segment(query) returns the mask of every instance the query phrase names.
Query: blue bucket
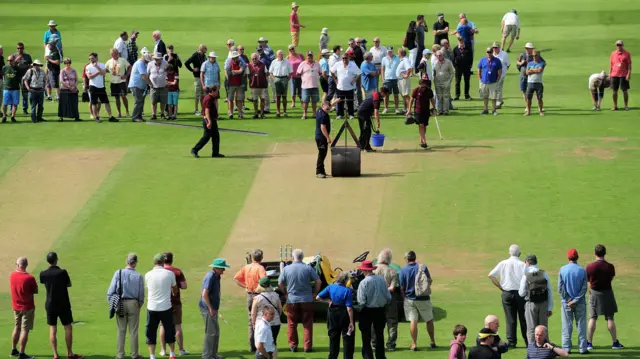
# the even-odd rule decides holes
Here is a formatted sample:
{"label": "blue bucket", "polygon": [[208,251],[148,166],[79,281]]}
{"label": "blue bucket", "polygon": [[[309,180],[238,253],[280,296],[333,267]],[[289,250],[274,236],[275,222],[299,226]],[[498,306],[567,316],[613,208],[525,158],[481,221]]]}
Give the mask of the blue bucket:
{"label": "blue bucket", "polygon": [[385,136],[384,134],[373,134],[371,138],[372,146],[377,147],[382,147],[384,146],[384,142]]}

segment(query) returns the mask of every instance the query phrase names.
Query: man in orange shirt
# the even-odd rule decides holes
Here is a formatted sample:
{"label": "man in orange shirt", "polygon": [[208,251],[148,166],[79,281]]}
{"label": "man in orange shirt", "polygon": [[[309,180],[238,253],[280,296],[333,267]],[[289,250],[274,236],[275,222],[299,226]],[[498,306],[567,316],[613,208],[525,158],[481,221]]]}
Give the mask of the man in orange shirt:
{"label": "man in orange shirt", "polygon": [[631,66],[631,56],[629,52],[624,49],[624,44],[622,40],[617,40],[616,45],[617,49],[613,51],[610,57],[610,71],[611,85],[613,92],[613,106],[612,111],[618,110],[618,89],[622,89],[624,100],[625,110],[629,110],[628,103],[628,91],[630,87],[629,80],[630,82]]}
{"label": "man in orange shirt", "polygon": [[256,352],[256,348],[254,338],[254,328],[252,327],[251,312],[254,297],[257,296],[255,292],[259,285],[259,280],[262,278],[267,276],[265,268],[261,263],[263,258],[263,251],[260,249],[255,249],[251,254],[253,262],[244,266],[234,277],[234,280],[237,285],[245,289],[247,293],[247,297],[248,323],[248,333],[251,352]]}
{"label": "man in orange shirt", "polygon": [[296,2],[292,2],[292,12],[290,15],[290,27],[292,42],[293,47],[298,47],[299,41],[299,37],[300,29],[305,27],[305,25],[299,23],[299,19],[297,13],[299,6]]}

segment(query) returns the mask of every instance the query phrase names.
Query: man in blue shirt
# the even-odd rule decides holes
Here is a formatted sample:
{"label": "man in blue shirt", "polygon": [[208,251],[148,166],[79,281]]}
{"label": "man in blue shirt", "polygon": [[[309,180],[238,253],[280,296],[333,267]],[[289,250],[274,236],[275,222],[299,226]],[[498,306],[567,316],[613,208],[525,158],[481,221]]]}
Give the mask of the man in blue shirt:
{"label": "man in blue shirt", "polygon": [[410,350],[415,351],[417,348],[417,343],[418,323],[421,317],[426,323],[427,331],[429,335],[431,348],[436,348],[434,333],[434,321],[432,305],[430,300],[430,296],[425,296],[419,297],[415,295],[415,283],[418,270],[424,271],[431,284],[432,280],[428,268],[424,265],[420,266],[416,261],[416,252],[410,251],[405,254],[405,259],[407,263],[400,271],[399,278],[402,296],[404,300],[404,310],[406,318],[410,321],[410,331],[412,339],[412,343]]}
{"label": "man in blue shirt", "polygon": [[331,52],[327,49],[321,49],[321,59],[319,60],[319,64],[321,68],[322,72],[319,81],[322,89],[324,93],[323,95],[322,102],[326,102],[331,101],[329,90],[329,85],[328,81],[331,76],[330,71],[329,61],[328,60],[331,54]]}
{"label": "man in blue shirt", "polygon": [[44,41],[45,53],[47,47],[51,40],[52,36],[58,40],[56,46],[57,47],[60,54],[61,58],[63,57],[62,38],[61,34],[59,30],[57,30],[57,25],[54,20],[50,20],[48,24],[49,28],[44,34],[43,41]]}
{"label": "man in blue shirt", "polygon": [[587,286],[588,280],[586,270],[577,263],[579,256],[577,250],[572,248],[568,251],[567,255],[569,263],[561,268],[558,277],[558,290],[561,296],[562,310],[562,346],[566,351],[570,352],[572,347],[572,341],[573,321],[575,320],[578,333],[578,345],[579,351],[582,355],[587,352],[587,317],[585,296],[587,291]]}
{"label": "man in blue shirt", "polygon": [[208,61],[203,62],[200,68],[200,79],[202,88],[204,88],[216,85],[216,86],[220,86],[220,69],[219,65],[217,61],[217,57],[216,53],[212,51],[208,56]]}
{"label": "man in blue shirt", "polygon": [[531,111],[531,107],[533,95],[535,92],[537,100],[539,112],[540,116],[544,116],[543,97],[544,86],[543,85],[543,74],[546,64],[542,59],[538,51],[534,49],[533,54],[533,61],[529,62],[526,67],[527,82],[526,97],[526,109],[525,116],[529,116]]}
{"label": "man in blue shirt", "polygon": [[132,113],[132,120],[135,122],[140,122],[144,121],[142,117],[147,87],[151,85],[151,83],[147,74],[147,65],[152,59],[151,54],[146,53],[132,65],[131,75],[129,80],[128,87],[131,91],[134,98],[134,107]]}
{"label": "man in blue shirt", "polygon": [[391,296],[384,278],[372,272],[378,268],[373,265],[371,260],[364,260],[358,268],[364,274],[365,279],[360,282],[358,286],[357,295],[358,304],[362,306],[359,322],[359,329],[361,333],[362,341],[362,352],[363,358],[370,359],[374,359],[374,349],[372,349],[372,330],[375,335],[375,359],[386,359],[385,350],[384,329],[386,322],[386,313],[385,309],[391,300]]}
{"label": "man in blue shirt", "polygon": [[372,60],[373,60],[373,55],[370,51],[364,54],[365,61],[361,65],[361,69],[362,87],[365,92],[365,98],[371,95],[377,88],[377,77],[378,73],[375,65]]}
{"label": "man in blue shirt", "polygon": [[[328,359],[337,359],[340,351],[340,337],[342,336],[344,343],[344,358],[353,358],[355,340],[353,333],[354,329],[353,298],[353,294],[351,289],[346,287],[346,284],[349,279],[349,274],[342,271],[335,281],[335,283],[328,286],[317,295],[316,300],[329,303],[327,315],[327,324],[329,340],[329,354]],[[323,103],[323,107],[328,105]]]}
{"label": "man in blue shirt", "polygon": [[490,98],[492,102],[493,116],[498,114],[496,109],[498,96],[498,82],[502,75],[502,64],[500,60],[493,56],[492,48],[487,48],[486,51],[487,56],[481,59],[477,66],[478,70],[478,77],[480,84],[480,95],[483,99],[484,103],[484,108],[481,114],[488,114],[488,101]]}
{"label": "man in blue shirt", "polygon": [[220,280],[226,269],[230,267],[223,258],[217,258],[208,266],[213,269],[205,275],[202,286],[201,297],[199,304],[200,311],[205,323],[205,332],[202,358],[218,358],[218,353],[220,330],[218,320],[221,292],[220,291]]}
{"label": "man in blue shirt", "polygon": [[[398,108],[399,95],[398,79],[396,71],[400,63],[399,57],[394,54],[394,50],[392,46],[387,46],[387,55],[382,59],[381,66],[381,77],[383,80],[383,87],[386,87],[394,97],[395,113],[397,115],[403,114]],[[389,95],[384,98],[384,109],[381,113],[386,114],[388,111]]]}

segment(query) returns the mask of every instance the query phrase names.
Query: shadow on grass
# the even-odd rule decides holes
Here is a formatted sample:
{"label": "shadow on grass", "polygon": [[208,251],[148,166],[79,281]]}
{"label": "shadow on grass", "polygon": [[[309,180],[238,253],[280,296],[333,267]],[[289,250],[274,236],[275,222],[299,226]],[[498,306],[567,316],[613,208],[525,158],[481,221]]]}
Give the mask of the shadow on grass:
{"label": "shadow on grass", "polygon": [[[430,153],[437,152],[441,150],[440,152],[459,152],[469,148],[469,149],[476,148],[492,149],[494,146],[482,145],[435,145],[427,149],[422,149],[417,146],[411,149],[399,149],[385,150],[382,154],[397,154],[410,153],[423,152],[427,154]],[[454,151],[447,151],[449,150],[456,150]]]}

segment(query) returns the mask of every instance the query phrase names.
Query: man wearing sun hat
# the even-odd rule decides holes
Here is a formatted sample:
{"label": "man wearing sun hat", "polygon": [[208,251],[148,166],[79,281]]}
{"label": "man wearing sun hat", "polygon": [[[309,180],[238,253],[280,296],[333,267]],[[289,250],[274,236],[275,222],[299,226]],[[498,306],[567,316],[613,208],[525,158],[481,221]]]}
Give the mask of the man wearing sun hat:
{"label": "man wearing sun hat", "polygon": [[292,10],[290,17],[290,28],[293,47],[297,47],[299,44],[299,37],[300,29],[305,27],[305,25],[299,23],[298,13],[299,5],[294,1],[291,6]]}
{"label": "man wearing sun hat", "polygon": [[479,332],[477,337],[480,344],[470,349],[468,359],[493,359],[497,358],[497,354],[492,348],[492,347],[496,334],[495,332],[488,328],[482,328]]}
{"label": "man wearing sun hat", "polygon": [[616,43],[616,50],[613,51],[610,57],[610,73],[613,95],[613,106],[612,110],[614,111],[618,109],[618,89],[622,90],[623,94],[625,110],[629,110],[628,103],[628,91],[630,87],[629,82],[630,81],[631,67],[632,62],[630,53],[624,49],[624,44],[622,40],[618,40]]}
{"label": "man wearing sun hat", "polygon": [[588,286],[588,280],[586,270],[578,264],[579,255],[576,249],[572,248],[567,251],[567,257],[569,263],[560,268],[558,279],[558,290],[561,296],[562,310],[562,348],[570,352],[572,347],[572,343],[571,339],[573,328],[573,323],[575,319],[578,334],[578,348],[580,353],[583,354],[587,352],[587,320],[586,301],[585,299]]}
{"label": "man wearing sun hat", "polygon": [[221,358],[218,354],[219,341],[220,337],[220,330],[218,321],[221,292],[220,280],[226,269],[230,267],[224,258],[217,258],[208,266],[212,269],[204,276],[201,293],[201,298],[199,304],[200,312],[205,323],[205,329],[204,342],[202,354],[202,359],[217,359]]}
{"label": "man wearing sun hat", "polygon": [[376,337],[375,348],[375,359],[386,359],[385,350],[384,329],[386,322],[385,308],[391,300],[391,295],[384,277],[374,274],[373,271],[378,268],[369,260],[364,260],[358,268],[362,271],[365,277],[358,285],[357,296],[358,304],[362,306],[360,314],[359,324],[362,340],[362,353],[364,358],[374,359],[374,351],[371,345],[371,339],[372,327]]}
{"label": "man wearing sun hat", "polygon": [[[536,48],[530,41],[524,46],[525,50],[517,59],[517,68],[520,72],[520,89],[522,93],[524,101],[526,107],[527,100],[526,96],[527,86],[527,76],[526,71],[528,63],[533,61],[534,57],[533,52]],[[545,59],[541,58],[542,62]]]}
{"label": "man wearing sun hat", "polygon": [[215,52],[211,51],[208,55],[208,61],[205,61],[201,64],[199,74],[200,72],[200,79],[201,85],[203,89],[210,86],[216,85],[219,87],[221,83],[220,80],[220,69],[219,65],[217,61],[217,56]]}
{"label": "man wearing sun hat", "polygon": [[168,101],[168,92],[166,86],[166,70],[169,64],[163,58],[163,53],[159,52],[155,52],[152,57],[153,61],[147,65],[147,74],[151,83],[150,97],[152,106],[152,115],[151,120],[155,120],[157,117],[157,105],[160,104],[160,117],[165,118],[164,111],[165,107]]}
{"label": "man wearing sun hat", "polygon": [[57,28],[57,24],[54,20],[50,20],[48,24],[49,29],[44,33],[44,40],[43,38],[45,50],[48,45],[51,37],[51,36],[55,34],[58,38],[57,47],[62,57],[62,53],[63,49],[62,44],[62,37],[60,32]]}
{"label": "man wearing sun hat", "polygon": [[43,64],[37,59],[33,61],[33,67],[29,69],[23,77],[22,80],[24,84],[24,88],[30,93],[31,115],[31,119],[33,123],[42,122],[47,121],[42,118],[43,111],[44,95],[45,88],[44,90],[45,72],[42,70]]}

